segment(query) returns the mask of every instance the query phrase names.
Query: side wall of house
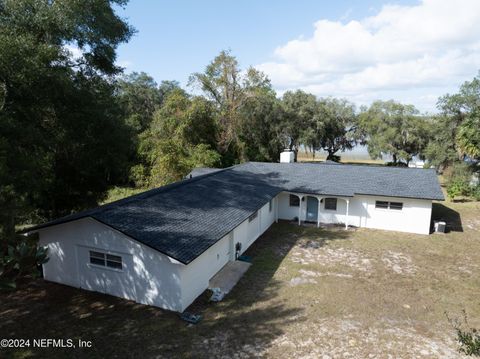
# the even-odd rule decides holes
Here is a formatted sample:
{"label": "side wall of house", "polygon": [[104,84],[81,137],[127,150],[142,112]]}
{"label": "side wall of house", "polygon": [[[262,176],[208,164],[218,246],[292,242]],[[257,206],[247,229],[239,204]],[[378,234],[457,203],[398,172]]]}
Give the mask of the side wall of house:
{"label": "side wall of house", "polygon": [[[79,288],[105,293],[145,304],[154,305],[165,309],[182,312],[208,287],[210,279],[230,260],[235,260],[235,243],[242,243],[241,254],[263,233],[268,229],[275,220],[276,206],[278,202],[274,198],[271,208],[268,202],[259,210],[256,217],[250,221],[246,220],[188,265],[184,265],[154,250],[91,218],[87,218],[47,228],[40,231],[40,240],[39,245],[48,247],[50,260],[43,265],[45,279]],[[89,251],[91,250],[121,256],[123,267],[122,271],[90,264]]]}
{"label": "side wall of house", "polygon": [[[354,198],[362,203],[360,211],[358,214],[359,220],[362,227],[389,230],[422,234],[430,234],[430,229],[432,206],[432,201],[428,200],[399,198],[379,197],[371,196],[360,196]],[[375,201],[383,201],[400,202],[404,204],[402,210],[381,209],[375,208]]]}
{"label": "side wall of house", "polygon": [[[406,232],[422,234],[429,234],[430,229],[432,202],[431,200],[401,198],[395,198],[375,196],[363,196],[349,197],[349,207],[348,224],[353,226]],[[319,218],[321,223],[335,223],[344,224],[346,220],[346,200],[341,198],[337,198],[337,206],[336,210],[326,210],[324,199],[320,206]],[[278,211],[280,219],[291,220],[299,215],[299,207],[291,207],[289,201],[289,193],[282,192],[278,197],[278,202],[279,206]],[[400,202],[404,204],[402,210],[379,209],[375,207],[375,201],[383,201]],[[302,204],[300,219],[305,221],[307,204],[306,199],[300,203]]]}
{"label": "side wall of house", "polygon": [[277,204],[278,200],[273,198],[271,212],[268,202],[258,210],[258,214],[252,221],[246,220],[239,225],[233,232],[233,239],[234,247],[237,243],[241,243],[241,249],[240,254],[246,251],[260,235],[264,233],[272,224],[275,220],[275,207]]}
{"label": "side wall of house", "polygon": [[210,279],[230,260],[232,248],[231,241],[231,234],[228,234],[189,264],[181,268],[180,273],[182,293],[182,311],[186,309],[202,292],[208,288]]}
{"label": "side wall of house", "polygon": [[[299,207],[290,206],[290,194],[285,192],[281,192],[277,197],[278,201],[278,215],[279,219],[289,220],[293,220],[294,218],[298,218],[299,214]],[[302,202],[302,208],[301,219],[304,220],[306,211],[306,206],[304,202]]]}
{"label": "side wall of house", "polygon": [[[183,265],[178,263],[166,256],[129,238],[121,233],[90,218],[86,218],[47,228],[40,231],[39,246],[47,246],[49,250],[49,261],[43,265],[44,276],[46,280],[64,284],[79,288],[105,293],[142,303],[177,311],[182,310],[180,276],[180,269]],[[104,252],[122,257],[123,270],[119,270],[90,264],[89,250]]]}
{"label": "side wall of house", "polygon": [[241,243],[241,254],[262,234],[271,226],[275,219],[275,210],[276,200],[274,199],[272,203],[271,211],[269,203],[265,204],[258,212],[257,216],[252,221],[246,220],[192,262],[181,268],[180,273],[182,288],[182,310],[186,309],[204,290],[208,288],[210,279],[230,261],[235,259],[235,247],[236,243]]}

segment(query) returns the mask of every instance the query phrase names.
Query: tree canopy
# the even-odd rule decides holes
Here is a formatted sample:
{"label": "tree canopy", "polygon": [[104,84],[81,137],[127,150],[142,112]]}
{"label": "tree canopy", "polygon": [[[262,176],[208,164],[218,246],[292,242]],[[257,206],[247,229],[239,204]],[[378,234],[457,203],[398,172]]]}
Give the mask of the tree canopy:
{"label": "tree canopy", "polygon": [[354,134],[356,127],[357,117],[355,113],[355,106],[346,100],[342,99],[327,98],[319,100],[319,113],[318,117],[320,122],[321,131],[318,140],[318,147],[315,147],[316,150],[322,149],[328,153],[327,160],[334,160],[338,159],[336,152],[343,151],[352,149],[356,143],[356,138]]}
{"label": "tree canopy", "polygon": [[182,179],[193,167],[212,167],[219,164],[220,156],[214,149],[216,141],[217,124],[213,115],[215,109],[211,102],[201,97],[190,98],[183,90],[177,89],[170,93],[161,109],[155,112],[151,126],[141,136],[141,152],[145,159],[147,167],[144,173],[145,180],[149,185],[156,186],[165,184]]}
{"label": "tree canopy", "polygon": [[369,154],[373,158],[382,158],[383,155],[391,155],[393,164],[397,164],[399,160],[403,160],[407,164],[412,160],[413,156],[421,155],[428,142],[429,134],[429,128],[427,119],[419,114],[419,112],[413,105],[405,105],[392,100],[390,101],[375,101],[369,108],[362,111],[359,116],[357,133],[362,140],[368,147]]}
{"label": "tree canopy", "polygon": [[[0,226],[3,252],[7,250],[8,243],[15,237],[15,224],[33,213],[44,218],[66,214],[73,210],[94,205],[115,178],[123,175],[126,170],[121,162],[124,157],[124,145],[130,141],[127,127],[119,114],[111,78],[121,70],[115,63],[117,46],[129,39],[134,30],[115,13],[113,5],[124,6],[126,1],[61,1],[1,0],[0,5],[0,87],[1,91],[0,128],[0,164],[7,169],[0,172],[0,204],[3,208]],[[81,55],[72,55],[71,46],[76,47]]]}
{"label": "tree canopy", "polygon": [[475,158],[479,159],[479,141],[480,87],[480,74],[471,81],[468,81],[461,85],[458,93],[445,95],[440,98],[438,102],[438,107],[441,112],[441,114],[433,118],[433,124],[434,130],[429,144],[426,150],[426,156],[432,163],[438,167],[446,167],[464,159],[466,155]]}

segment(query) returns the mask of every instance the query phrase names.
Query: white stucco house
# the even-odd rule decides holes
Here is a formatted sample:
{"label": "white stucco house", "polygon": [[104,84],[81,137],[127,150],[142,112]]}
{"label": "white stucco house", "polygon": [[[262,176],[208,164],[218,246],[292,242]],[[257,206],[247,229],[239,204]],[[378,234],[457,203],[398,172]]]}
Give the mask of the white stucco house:
{"label": "white stucco house", "polygon": [[[101,292],[182,313],[208,286],[210,279],[229,262],[233,261],[277,220],[289,220],[295,223],[337,223],[342,225],[426,234],[430,234],[432,200],[444,200],[434,169],[424,169],[334,164],[286,163],[259,163],[251,162],[224,169],[207,169],[194,171],[188,179],[31,228],[29,232],[39,232],[39,246],[48,246],[50,260],[43,265],[44,279],[88,290]],[[284,156],[282,160],[291,161],[290,156]]]}

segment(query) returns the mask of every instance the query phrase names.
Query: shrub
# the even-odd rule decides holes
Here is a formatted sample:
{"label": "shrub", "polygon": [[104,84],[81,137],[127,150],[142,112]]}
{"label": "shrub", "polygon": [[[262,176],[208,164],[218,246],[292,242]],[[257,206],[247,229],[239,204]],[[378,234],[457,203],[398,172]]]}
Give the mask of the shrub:
{"label": "shrub", "polygon": [[143,192],[147,190],[147,188],[143,188],[125,187],[116,186],[109,189],[104,200],[100,204],[104,204],[119,200],[139,193]]}
{"label": "shrub", "polygon": [[326,160],[328,161],[339,162],[341,161],[341,156],[337,155],[329,155]]}
{"label": "shrub", "polygon": [[447,193],[448,197],[452,200],[459,196],[469,196],[470,192],[470,188],[469,183],[461,179],[455,179],[447,184]]}
{"label": "shrub", "polygon": [[480,201],[480,184],[476,184],[478,185],[472,187],[471,190],[471,195],[476,201]]}
{"label": "shrub", "polygon": [[408,166],[405,162],[399,161],[395,162],[388,162],[387,161],[386,166],[399,167],[408,167]]}
{"label": "shrub", "polygon": [[474,172],[471,165],[461,162],[463,163],[456,163],[452,166],[448,168],[444,171],[444,175],[446,180],[447,190],[447,196],[454,201],[455,197],[461,196],[474,197],[475,187],[470,184],[472,180],[472,176]]}
{"label": "shrub", "polygon": [[469,356],[480,356],[480,332],[475,328],[471,328],[468,323],[467,315],[465,310],[463,310],[463,322],[457,318],[452,320],[445,311],[446,318],[453,327],[456,333],[457,337],[457,341],[459,342],[460,346],[458,350],[459,352]]}
{"label": "shrub", "polygon": [[8,245],[8,255],[0,256],[0,290],[11,290],[16,288],[17,282],[20,278],[27,277],[36,278],[40,276],[40,271],[38,270],[38,266],[48,261],[47,248],[43,247],[37,248],[36,240],[22,236],[17,236],[17,241],[16,245]]}
{"label": "shrub", "polygon": [[466,181],[470,181],[473,172],[472,168],[468,163],[462,162],[456,162],[451,166],[445,169],[444,174],[445,178],[448,180],[452,180],[456,178],[460,178],[465,180]]}

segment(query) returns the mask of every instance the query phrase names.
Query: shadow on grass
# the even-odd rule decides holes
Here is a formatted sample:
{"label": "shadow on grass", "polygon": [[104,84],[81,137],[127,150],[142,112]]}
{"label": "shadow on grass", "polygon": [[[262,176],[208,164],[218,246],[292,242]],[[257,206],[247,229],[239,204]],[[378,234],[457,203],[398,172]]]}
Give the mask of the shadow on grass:
{"label": "shadow on grass", "polygon": [[275,274],[288,254],[294,246],[320,247],[329,241],[345,239],[350,237],[351,232],[343,230],[324,230],[313,227],[299,226],[289,222],[281,222],[272,226],[249,247],[245,254],[252,258],[252,265],[229,294],[219,304],[207,303],[208,295],[203,297],[191,306],[189,310],[202,312],[202,305],[213,307],[216,314],[222,314],[226,316],[209,323],[209,317],[208,312],[198,328],[206,328],[214,334],[215,339],[206,339],[205,344],[216,346],[223,339],[229,350],[218,353],[212,350],[212,357],[224,355],[230,357],[237,353],[252,357],[259,356],[272,345],[273,341],[285,333],[285,328],[294,323],[298,323],[307,319],[303,314],[304,308],[295,304],[285,302],[279,291],[289,283],[276,279]]}
{"label": "shadow on grass", "polygon": [[447,232],[451,231],[458,232],[463,232],[463,228],[460,214],[456,211],[451,208],[444,205],[440,203],[432,203],[432,222],[438,220],[442,220],[446,222],[447,226]]}
{"label": "shadow on grass", "polygon": [[252,357],[258,356],[270,347],[276,338],[283,335],[288,324],[302,322],[304,308],[282,301],[279,292],[286,283],[275,279],[274,275],[289,252],[295,245],[313,247],[323,246],[328,241],[349,238],[350,232],[342,230],[336,231],[297,226],[289,223],[280,223],[274,225],[249,248],[246,254],[252,257],[253,265],[232,291],[219,303],[208,303],[209,293],[205,291],[188,310],[203,315],[203,320],[195,326],[189,325],[179,319],[178,314],[153,307],[138,304],[111,296],[77,289],[40,280],[25,283],[16,292],[0,295],[0,333],[6,338],[55,338],[92,340],[92,348],[77,349],[61,348],[24,348],[0,352],[2,357],[66,358],[87,357],[91,358],[158,357],[231,357],[239,353]]}

